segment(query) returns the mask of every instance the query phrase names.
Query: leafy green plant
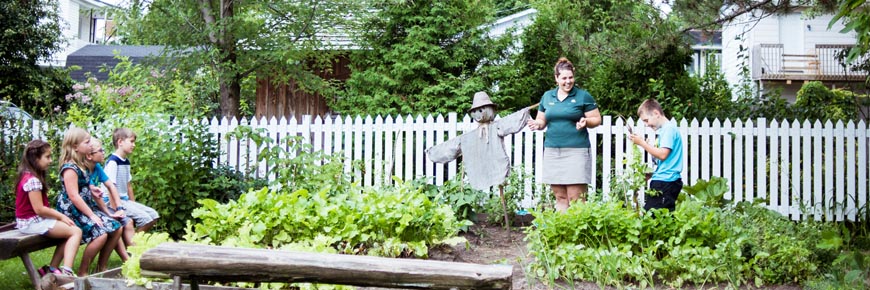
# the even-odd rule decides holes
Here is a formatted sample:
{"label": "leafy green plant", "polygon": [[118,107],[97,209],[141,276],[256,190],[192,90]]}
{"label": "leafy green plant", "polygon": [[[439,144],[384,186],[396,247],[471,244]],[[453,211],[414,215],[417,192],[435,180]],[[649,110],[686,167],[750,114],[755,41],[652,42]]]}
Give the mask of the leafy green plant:
{"label": "leafy green plant", "polygon": [[423,192],[434,202],[450,205],[453,208],[455,217],[460,220],[472,220],[481,209],[481,199],[486,193],[473,188],[463,180],[464,167],[460,167],[460,174],[455,175],[452,179],[445,181],[441,186],[436,186],[429,183],[429,179],[416,179],[410,182],[424,189]]}
{"label": "leafy green plant", "polygon": [[[522,199],[529,193],[529,198],[534,200],[541,198],[531,192],[526,192],[525,184],[530,183],[533,175],[523,170],[523,166],[515,166],[509,175],[503,186],[503,190],[504,208],[502,205],[502,197],[496,188],[492,191],[484,201],[483,207],[483,211],[487,213],[487,222],[494,224],[504,224],[504,216],[507,215],[509,221],[514,220],[520,210],[526,210],[521,205]],[[541,193],[541,189],[533,192]]]}
{"label": "leafy green plant", "polygon": [[719,177],[713,177],[709,180],[700,180],[691,186],[684,186],[683,190],[686,194],[680,196],[681,201],[690,198],[695,200],[701,203],[705,206],[712,207],[723,207],[728,205],[730,201],[723,198],[729,190],[727,178]]}
{"label": "leafy green plant", "polygon": [[339,193],[332,192],[331,186],[327,185],[315,192],[299,189],[291,192],[287,189],[275,190],[263,189],[246,193],[237,200],[222,204],[210,199],[200,200],[202,207],[195,210],[193,215],[198,221],[189,225],[185,239],[202,241],[211,244],[250,247],[268,247],[279,248],[313,241],[330,246],[340,253],[353,254],[364,254],[395,257],[402,256],[427,256],[429,245],[441,243],[455,236],[460,227],[468,223],[456,220],[450,207],[437,204],[429,200],[420,188],[397,180],[398,185],[377,190],[372,188]]}
{"label": "leafy green plant", "polygon": [[731,206],[721,206],[722,181],[714,179],[695,189],[707,198],[689,197],[679,203],[675,211],[658,211],[653,215],[641,215],[618,199],[605,202],[590,202],[573,206],[564,214],[548,211],[534,211],[536,226],[526,229],[530,252],[537,257],[529,266],[529,273],[552,281],[557,279],[594,281],[603,287],[607,285],[619,287],[647,287],[660,283],[677,288],[690,284],[727,283],[734,288],[749,282],[758,287],[769,284],[802,283],[812,278],[822,266],[830,262],[830,251],[816,248],[814,241],[822,240],[821,224],[805,222],[796,223],[759,204],[746,202]]}
{"label": "leafy green plant", "polygon": [[[643,161],[643,153],[638,146],[631,145],[627,156],[624,160],[628,166],[623,170],[622,174],[614,174],[615,178],[611,179],[611,192],[618,195],[623,204],[635,206],[638,211],[641,207],[639,203],[638,196],[647,186],[647,174],[652,172],[652,168]],[[647,194],[651,195],[655,195],[654,191],[646,190]]]}
{"label": "leafy green plant", "polygon": [[158,232],[152,233],[138,232],[134,237],[134,241],[135,245],[127,248],[128,253],[132,254],[128,260],[121,266],[121,273],[129,284],[143,285],[150,284],[154,279],[141,277],[140,259],[143,253],[150,249],[155,247],[165,242],[173,242],[173,241],[168,234]]}

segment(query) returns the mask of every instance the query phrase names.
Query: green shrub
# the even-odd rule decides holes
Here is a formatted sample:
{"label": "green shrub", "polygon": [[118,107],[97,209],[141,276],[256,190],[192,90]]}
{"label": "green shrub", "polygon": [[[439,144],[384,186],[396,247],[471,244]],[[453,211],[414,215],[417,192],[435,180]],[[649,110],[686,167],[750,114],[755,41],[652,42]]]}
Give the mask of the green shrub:
{"label": "green shrub", "polygon": [[685,198],[679,202],[674,212],[656,210],[655,215],[641,214],[624,205],[621,200],[575,204],[562,214],[551,211],[534,211],[536,226],[527,229],[529,250],[537,257],[529,268],[535,275],[549,279],[590,280],[600,285],[646,287],[656,282],[679,288],[687,284],[728,283],[734,286],[750,283],[760,286],[767,284],[802,283],[817,275],[821,265],[830,264],[830,251],[817,248],[816,243],[822,239],[818,224],[811,222],[795,222],[759,205],[743,202],[731,208],[713,200],[719,197],[718,190],[713,190],[703,199]]}
{"label": "green shrub", "polygon": [[161,215],[156,228],[177,237],[181,234],[192,210],[197,206],[196,201],[203,198],[226,199],[227,193],[219,178],[214,175],[215,162],[219,153],[215,139],[206,126],[198,122],[204,116],[197,101],[199,92],[194,90],[197,83],[204,82],[204,76],[184,75],[142,65],[135,65],[122,58],[121,62],[111,70],[109,80],[104,83],[91,78],[87,83],[75,85],[76,92],[69,97],[71,104],[64,121],[89,129],[92,135],[102,140],[107,149],[113,149],[111,134],[114,129],[120,127],[130,127],[137,135],[137,146],[130,158],[134,172],[134,192],[137,200],[157,210]]}

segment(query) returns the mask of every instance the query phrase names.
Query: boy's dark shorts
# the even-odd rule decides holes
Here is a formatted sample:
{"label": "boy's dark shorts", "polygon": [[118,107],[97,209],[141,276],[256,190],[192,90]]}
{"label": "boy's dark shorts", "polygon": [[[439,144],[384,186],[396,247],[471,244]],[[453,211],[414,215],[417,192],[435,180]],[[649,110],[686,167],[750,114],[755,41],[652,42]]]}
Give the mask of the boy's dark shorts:
{"label": "boy's dark shorts", "polygon": [[655,196],[651,196],[647,195],[644,206],[644,210],[667,208],[672,212],[675,211],[675,204],[683,185],[682,179],[668,182],[664,181],[652,180],[650,183],[650,189],[658,191],[660,193]]}

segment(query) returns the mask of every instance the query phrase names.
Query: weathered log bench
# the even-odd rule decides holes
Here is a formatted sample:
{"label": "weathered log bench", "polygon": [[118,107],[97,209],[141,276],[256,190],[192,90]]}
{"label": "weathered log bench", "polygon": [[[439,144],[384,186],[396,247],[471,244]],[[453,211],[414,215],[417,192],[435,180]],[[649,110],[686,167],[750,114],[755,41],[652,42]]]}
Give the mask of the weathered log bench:
{"label": "weathered log bench", "polygon": [[24,234],[14,228],[15,223],[6,225],[0,226],[0,260],[4,260],[16,257],[19,257],[22,261],[33,285],[35,289],[40,290],[40,276],[30,258],[29,253],[47,248],[56,246],[64,240],[48,238],[41,235],[32,235]]}
{"label": "weathered log bench", "polygon": [[278,250],[237,248],[173,243],[164,243],[143,253],[140,259],[140,267],[144,275],[156,277],[161,273],[172,277],[174,289],[180,289],[182,280],[190,281],[191,289],[198,289],[199,281],[230,282],[308,282],[360,286],[425,289],[512,289],[512,265],[490,265],[411,259],[403,259],[347,255],[297,252]]}

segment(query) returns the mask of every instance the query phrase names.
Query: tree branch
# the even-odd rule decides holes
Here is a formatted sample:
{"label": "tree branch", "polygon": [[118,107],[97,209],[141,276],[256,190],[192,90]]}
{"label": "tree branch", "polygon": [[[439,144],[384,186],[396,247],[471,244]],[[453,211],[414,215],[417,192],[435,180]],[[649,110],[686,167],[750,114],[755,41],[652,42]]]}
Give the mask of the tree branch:
{"label": "tree branch", "polygon": [[[742,7],[738,10],[730,14],[723,17],[707,23],[701,25],[690,27],[683,29],[683,33],[690,31],[690,30],[699,29],[712,26],[717,26],[729,22],[742,15],[748,13],[752,12],[754,10],[766,5],[771,4],[774,0],[764,0],[750,5]],[[775,8],[773,12],[781,9],[785,7],[790,7],[787,3],[785,6],[781,7],[774,5]]]}
{"label": "tree branch", "polygon": [[[212,9],[211,4],[209,0],[199,0],[200,6],[200,12],[202,13],[203,19],[207,27],[214,25],[216,25],[216,21],[212,13]],[[215,34],[213,30],[209,30],[208,35],[211,42],[216,44],[220,44],[220,40],[218,38]]]}

